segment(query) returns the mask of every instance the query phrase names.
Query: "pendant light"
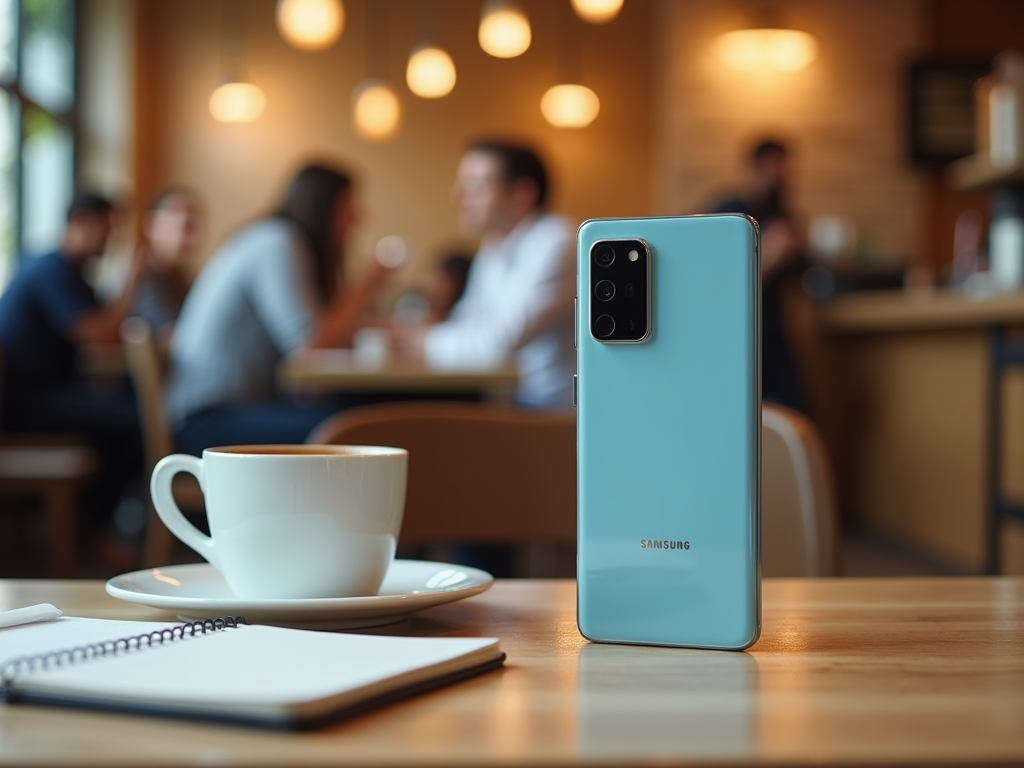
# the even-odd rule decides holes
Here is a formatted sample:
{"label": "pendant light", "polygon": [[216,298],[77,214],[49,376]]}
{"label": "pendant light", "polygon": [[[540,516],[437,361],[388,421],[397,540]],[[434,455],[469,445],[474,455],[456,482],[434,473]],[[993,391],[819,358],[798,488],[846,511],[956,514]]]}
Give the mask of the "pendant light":
{"label": "pendant light", "polygon": [[345,18],[345,10],[342,0],[278,0],[276,12],[277,26],[283,38],[294,47],[306,51],[318,51],[328,47],[338,40],[344,30]]}
{"label": "pendant light", "polygon": [[353,120],[356,131],[364,139],[374,142],[381,142],[389,140],[397,134],[401,120],[401,104],[397,93],[385,81],[377,79],[366,79],[358,86],[353,96]]}
{"label": "pendant light", "polygon": [[720,35],[715,42],[715,49],[719,59],[735,70],[743,72],[795,72],[809,65],[817,57],[818,45],[814,37],[808,33],[787,27],[780,21],[778,12],[774,9],[763,9],[751,27],[732,31]]}
{"label": "pendant light", "polygon": [[720,36],[716,42],[716,48],[719,58],[734,69],[747,72],[768,69],[784,72],[794,72],[804,68],[813,61],[817,54],[817,42],[810,34],[792,29],[768,28],[753,28],[728,32]]}
{"label": "pendant light", "polygon": [[244,40],[246,25],[245,3],[235,1],[232,9],[227,2],[221,2],[222,26],[221,57],[221,84],[214,91],[209,100],[209,111],[216,121],[228,123],[246,123],[254,121],[261,116],[266,106],[266,99],[262,89],[244,79],[241,73],[245,57]]}
{"label": "pendant light", "polygon": [[612,21],[619,13],[625,0],[572,0],[572,6],[578,16],[589,23],[600,24]]}
{"label": "pendant light", "polygon": [[390,11],[389,5],[385,5],[385,0],[375,0],[367,5],[367,33],[365,37],[367,49],[367,70],[371,75],[356,87],[353,96],[353,126],[357,134],[368,142],[385,142],[396,136],[401,126],[402,112],[401,101],[397,93],[384,76],[387,70],[387,19],[374,24],[371,16],[382,7]]}
{"label": "pendant light", "polygon": [[266,107],[266,99],[262,90],[257,86],[251,83],[236,81],[231,81],[220,85],[212,94],[209,101],[209,108],[213,117],[220,122],[231,123],[244,123],[253,122],[261,116]]}
{"label": "pendant light", "polygon": [[439,23],[439,10],[434,2],[428,7],[429,0],[417,0],[416,38],[419,42],[413,50],[406,67],[406,81],[409,88],[414,94],[423,98],[441,98],[451,92],[456,82],[456,69],[451,56],[443,49],[431,41],[437,40]]}
{"label": "pendant light", "polygon": [[541,102],[541,112],[545,119],[552,125],[556,127],[583,128],[590,124],[600,112],[600,100],[594,91],[584,85],[576,84],[560,84],[552,87],[543,95]]}
{"label": "pendant light", "polygon": [[487,0],[483,7],[481,20],[478,31],[479,44],[484,51],[497,58],[513,58],[525,52],[531,44],[532,36],[529,20],[524,11],[516,4],[507,0]]}
{"label": "pendant light", "polygon": [[454,88],[456,81],[456,72],[454,63],[448,53],[437,47],[428,45],[416,48],[409,60],[406,73],[407,85],[413,93],[423,98],[439,98],[447,95]]}
{"label": "pendant light", "polygon": [[561,76],[559,83],[548,89],[541,100],[540,107],[543,116],[551,126],[562,128],[582,128],[588,126],[598,116],[600,109],[600,100],[593,90],[579,82],[580,56],[579,36],[569,29],[569,24],[574,23],[571,15],[566,12],[560,14],[558,20],[558,63]]}

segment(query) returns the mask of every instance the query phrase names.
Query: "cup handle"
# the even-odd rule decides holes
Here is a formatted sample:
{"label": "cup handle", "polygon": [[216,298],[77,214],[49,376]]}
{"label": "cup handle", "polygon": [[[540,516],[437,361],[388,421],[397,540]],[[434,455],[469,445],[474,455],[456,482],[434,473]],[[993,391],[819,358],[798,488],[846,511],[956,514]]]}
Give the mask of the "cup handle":
{"label": "cup handle", "polygon": [[172,483],[174,476],[181,472],[186,472],[196,477],[205,496],[202,460],[194,456],[183,454],[174,454],[165,457],[158,462],[153,471],[150,484],[150,490],[156,512],[168,529],[180,540],[194,550],[219,570],[220,566],[213,539],[199,531],[184,515],[175,503],[172,492]]}

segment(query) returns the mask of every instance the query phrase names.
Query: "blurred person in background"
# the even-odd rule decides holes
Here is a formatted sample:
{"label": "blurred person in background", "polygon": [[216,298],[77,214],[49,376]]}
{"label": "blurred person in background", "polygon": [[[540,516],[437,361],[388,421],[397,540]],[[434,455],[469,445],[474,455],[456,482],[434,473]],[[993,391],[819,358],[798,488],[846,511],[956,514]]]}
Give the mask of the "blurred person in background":
{"label": "blurred person in background", "polygon": [[199,215],[194,196],[186,190],[178,188],[167,188],[156,196],[143,221],[144,242],[138,247],[148,266],[148,276],[139,287],[131,313],[144,320],[153,330],[162,347],[168,348],[175,323],[183,305],[191,283],[188,272],[189,262],[193,258],[199,238]]}
{"label": "blurred person in background", "polygon": [[0,299],[0,351],[3,374],[3,430],[13,433],[53,433],[81,435],[95,448],[101,459],[100,475],[90,507],[95,524],[108,521],[125,486],[142,472],[142,451],[140,427],[134,398],[127,389],[101,388],[81,374],[80,359],[83,347],[92,344],[120,344],[119,327],[134,306],[140,285],[146,280],[149,266],[140,253],[132,258],[127,279],[119,296],[102,306],[82,273],[105,252],[112,228],[113,204],[98,194],[83,191],[75,195],[69,208],[67,225],[58,249],[47,254],[22,259],[19,271]]}
{"label": "blurred person in background", "polygon": [[459,252],[447,254],[429,275],[424,287],[424,293],[429,309],[429,318],[431,322],[441,322],[449,318],[452,311],[465,292],[472,261],[472,255]]}
{"label": "blurred person in background", "polygon": [[468,235],[483,239],[470,268],[465,291],[444,321],[397,336],[398,346],[408,353],[423,355],[430,365],[440,368],[492,368],[513,360],[519,369],[520,383],[517,399],[520,405],[538,408],[572,408],[572,378],[575,368],[573,298],[575,291],[574,232],[567,219],[547,212],[548,174],[538,155],[527,146],[486,140],[472,143],[460,162],[454,194],[458,205],[461,229]]}
{"label": "blurred person in background", "polygon": [[356,323],[385,277],[388,271],[375,260],[361,281],[347,289],[342,286],[344,247],[355,220],[351,177],[342,171],[322,165],[309,165],[295,174],[275,212],[243,227],[223,244],[200,273],[186,299],[172,339],[167,404],[175,429],[178,449],[196,455],[212,445],[303,442],[317,424],[338,409],[332,406],[294,403],[275,387],[275,369],[281,358],[308,347],[350,346]]}
{"label": "blurred person in background", "polygon": [[784,324],[784,297],[787,284],[802,272],[804,264],[801,245],[793,218],[787,204],[787,190],[789,179],[789,151],[783,143],[773,140],[763,140],[754,146],[749,155],[739,188],[711,208],[711,213],[742,213],[752,217],[759,223],[762,260],[762,392],[764,400],[781,404],[805,412],[803,392]]}
{"label": "blurred person in background", "polygon": [[472,258],[470,254],[459,252],[449,252],[419,281],[418,286],[400,296],[395,303],[392,313],[392,322],[399,326],[420,326],[440,322],[448,318],[453,308],[464,293]]}

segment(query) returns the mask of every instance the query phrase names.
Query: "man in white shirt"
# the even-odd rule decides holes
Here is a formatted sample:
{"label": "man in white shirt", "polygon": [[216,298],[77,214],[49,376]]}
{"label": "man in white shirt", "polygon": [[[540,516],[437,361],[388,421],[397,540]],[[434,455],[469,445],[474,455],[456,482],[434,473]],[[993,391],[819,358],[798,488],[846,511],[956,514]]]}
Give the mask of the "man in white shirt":
{"label": "man in white shirt", "polygon": [[575,274],[573,229],[567,219],[546,212],[547,174],[538,156],[526,147],[483,140],[472,145],[460,161],[455,189],[463,232],[482,239],[480,249],[472,264],[465,292],[446,321],[430,327],[411,345],[420,348],[430,364],[441,368],[498,366],[508,359],[516,361],[521,379],[517,399],[521,405],[539,408],[570,408],[572,404],[572,378],[575,368],[573,304]]}

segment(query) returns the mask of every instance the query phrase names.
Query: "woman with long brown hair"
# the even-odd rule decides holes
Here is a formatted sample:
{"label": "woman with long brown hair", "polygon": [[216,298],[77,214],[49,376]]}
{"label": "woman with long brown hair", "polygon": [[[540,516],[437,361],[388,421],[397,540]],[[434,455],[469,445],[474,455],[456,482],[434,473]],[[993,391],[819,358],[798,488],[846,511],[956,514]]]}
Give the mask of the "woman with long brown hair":
{"label": "woman with long brown hair", "polygon": [[295,175],[275,213],[242,228],[221,246],[198,277],[184,304],[172,344],[167,406],[175,428],[178,449],[198,455],[212,445],[267,443],[299,443],[334,408],[293,403],[276,390],[274,372],[279,359],[306,347],[349,346],[356,322],[387,272],[375,262],[363,279],[347,290],[341,280],[345,240],[355,220],[350,176],[326,165],[308,165]]}

